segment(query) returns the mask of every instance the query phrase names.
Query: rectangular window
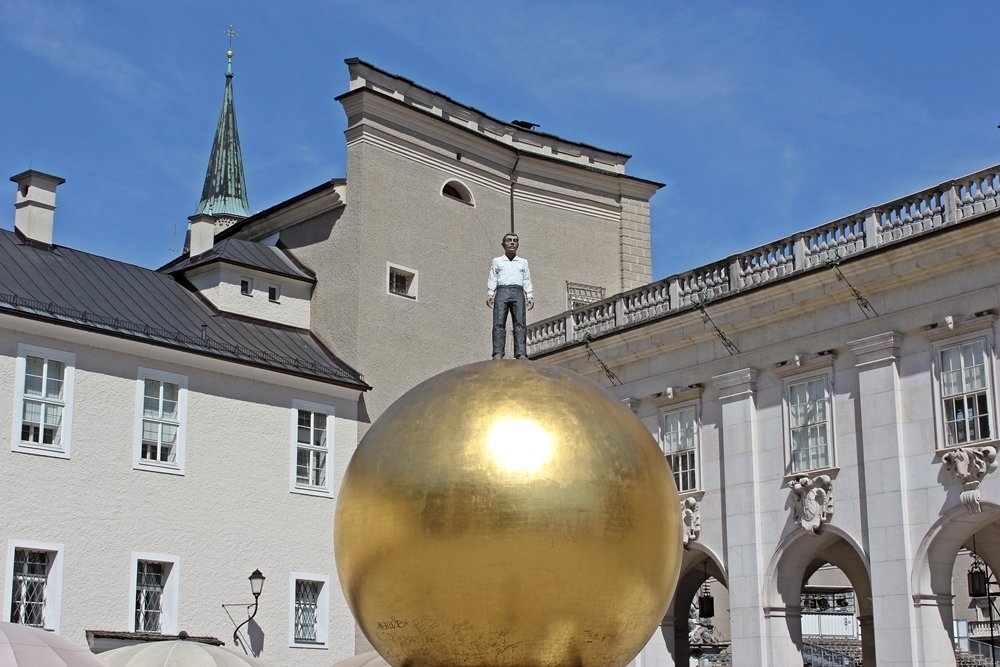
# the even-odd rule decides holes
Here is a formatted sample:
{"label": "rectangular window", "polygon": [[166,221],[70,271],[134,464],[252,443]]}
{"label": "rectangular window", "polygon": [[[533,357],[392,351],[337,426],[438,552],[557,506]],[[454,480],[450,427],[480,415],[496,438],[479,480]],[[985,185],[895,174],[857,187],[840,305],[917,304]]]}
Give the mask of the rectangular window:
{"label": "rectangular window", "polygon": [[984,339],[979,338],[940,349],[940,390],[944,423],[945,446],[954,446],[991,438],[990,404],[988,357]]}
{"label": "rectangular window", "polygon": [[329,465],[332,460],[330,456],[332,449],[332,434],[331,429],[334,423],[334,411],[332,407],[296,400],[292,406],[291,469],[290,490],[308,494],[330,496],[332,492]]}
{"label": "rectangular window", "polygon": [[137,564],[137,574],[135,592],[135,632],[161,633],[162,629],[162,618],[165,576],[163,563],[141,560]]}
{"label": "rectangular window", "polygon": [[315,642],[317,638],[317,613],[319,594],[322,586],[321,582],[304,580],[295,580],[295,602],[294,641],[299,642]]}
{"label": "rectangular window", "polygon": [[164,472],[183,473],[184,452],[184,427],[186,416],[187,378],[183,376],[140,367],[137,390],[137,421],[138,429],[134,468]]}
{"label": "rectangular window", "polygon": [[575,309],[604,299],[606,290],[604,287],[590,285],[566,281],[567,293],[567,304],[569,309]]}
{"label": "rectangular window", "polygon": [[672,471],[679,492],[695,491],[698,487],[698,435],[697,412],[695,404],[668,411],[661,414],[661,446]]}
{"label": "rectangular window", "polygon": [[297,485],[309,487],[326,487],[327,457],[328,452],[326,435],[327,431],[327,415],[306,410],[298,409],[297,465],[296,480]]}
{"label": "rectangular window", "polygon": [[9,585],[5,592],[6,621],[55,631],[59,631],[62,579],[62,545],[13,540],[8,544]]}
{"label": "rectangular window", "polygon": [[49,564],[49,552],[29,549],[15,549],[13,565],[10,622],[43,628],[45,627],[45,608],[46,592]]}
{"label": "rectangular window", "polygon": [[387,279],[387,289],[388,293],[412,299],[417,299],[417,272],[413,270],[403,267],[387,263],[388,278]]}
{"label": "rectangular window", "polygon": [[251,278],[241,278],[240,285],[240,293],[245,296],[252,296],[253,288],[253,282]]}
{"label": "rectangular window", "polygon": [[11,450],[67,458],[69,454],[73,380],[75,368],[75,354],[40,348],[21,344],[18,348],[14,427]]}
{"label": "rectangular window", "polygon": [[329,576],[294,572],[291,575],[291,600],[289,636],[289,645],[293,647],[308,648],[326,648],[328,640],[329,610]]}
{"label": "rectangular window", "polygon": [[142,632],[162,634],[176,634],[177,628],[180,560],[174,555],[150,553],[133,553],[130,584],[132,597],[131,630],[135,632]]}
{"label": "rectangular window", "polygon": [[801,381],[795,381],[787,384],[787,403],[790,447],[791,455],[791,472],[796,473],[805,471],[830,467],[832,463],[830,440],[830,396],[827,388],[828,380],[827,376],[820,376]]}
{"label": "rectangular window", "polygon": [[268,295],[269,301],[274,302],[278,302],[280,299],[280,287],[276,285],[268,285]]}

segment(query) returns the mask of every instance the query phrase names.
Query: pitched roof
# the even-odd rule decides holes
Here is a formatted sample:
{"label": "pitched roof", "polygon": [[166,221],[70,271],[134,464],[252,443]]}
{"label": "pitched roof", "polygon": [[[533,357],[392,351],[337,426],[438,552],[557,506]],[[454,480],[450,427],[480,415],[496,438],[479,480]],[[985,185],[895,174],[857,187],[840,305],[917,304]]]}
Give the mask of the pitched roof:
{"label": "pitched roof", "polygon": [[196,213],[220,217],[234,217],[240,219],[249,217],[250,211],[247,197],[243,164],[232,91],[231,50],[230,52],[223,101],[212,147],[201,198]]}
{"label": "pitched roof", "polygon": [[260,243],[230,237],[218,242],[209,250],[197,256],[186,258],[168,268],[168,273],[175,274],[200,266],[222,261],[235,265],[259,270],[264,272],[315,283],[315,277],[313,273],[296,262],[286,251],[281,248]]}
{"label": "pitched roof", "polygon": [[121,337],[297,375],[361,390],[369,389],[360,373],[339,359],[322,345],[309,331],[221,313],[167,274],[60,246],[46,249],[26,244],[13,232],[0,229],[0,312]]}

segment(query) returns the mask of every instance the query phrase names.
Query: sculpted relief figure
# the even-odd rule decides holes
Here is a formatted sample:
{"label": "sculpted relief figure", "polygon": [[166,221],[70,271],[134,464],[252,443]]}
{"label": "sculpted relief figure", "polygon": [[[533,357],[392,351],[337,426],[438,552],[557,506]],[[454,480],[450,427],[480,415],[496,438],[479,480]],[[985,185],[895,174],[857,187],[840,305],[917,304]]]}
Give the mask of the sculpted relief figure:
{"label": "sculpted relief figure", "polygon": [[961,501],[965,504],[970,513],[981,513],[981,493],[980,488],[982,480],[989,474],[995,471],[998,467],[996,447],[988,446],[964,447],[952,450],[944,454],[942,458],[945,468],[952,476],[956,480],[963,484],[964,489],[960,496]]}
{"label": "sculpted relief figure", "polygon": [[813,534],[819,534],[824,526],[832,518],[833,510],[833,484],[830,475],[820,475],[814,478],[804,477],[787,482],[792,492],[794,519],[805,530]]}
{"label": "sculpted relief figure", "polygon": [[504,250],[504,254],[493,259],[488,276],[486,305],[493,309],[492,350],[492,359],[504,358],[506,337],[506,322],[509,314],[513,321],[514,355],[516,359],[526,358],[526,311],[533,308],[533,289],[527,260],[517,256],[519,245],[519,237],[513,233],[503,235],[501,246]]}

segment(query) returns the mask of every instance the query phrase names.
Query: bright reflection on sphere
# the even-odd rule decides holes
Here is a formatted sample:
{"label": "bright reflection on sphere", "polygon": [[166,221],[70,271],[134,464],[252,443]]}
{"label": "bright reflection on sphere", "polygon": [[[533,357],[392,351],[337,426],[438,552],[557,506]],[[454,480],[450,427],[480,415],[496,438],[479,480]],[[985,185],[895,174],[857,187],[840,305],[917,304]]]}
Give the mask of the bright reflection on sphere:
{"label": "bright reflection on sphere", "polygon": [[431,378],[401,396],[371,427],[352,456],[339,491],[334,529],[336,563],[342,590],[359,626],[377,651],[394,667],[623,667],[658,629],[676,584],[682,551],[678,494],[666,460],[646,426],[631,412],[594,385],[570,371],[536,362],[486,361],[456,368]]}
{"label": "bright reflection on sphere", "polygon": [[531,419],[515,418],[501,418],[493,425],[487,438],[487,448],[494,461],[502,468],[511,473],[520,473],[535,474],[550,459],[552,452],[552,438],[539,423]]}

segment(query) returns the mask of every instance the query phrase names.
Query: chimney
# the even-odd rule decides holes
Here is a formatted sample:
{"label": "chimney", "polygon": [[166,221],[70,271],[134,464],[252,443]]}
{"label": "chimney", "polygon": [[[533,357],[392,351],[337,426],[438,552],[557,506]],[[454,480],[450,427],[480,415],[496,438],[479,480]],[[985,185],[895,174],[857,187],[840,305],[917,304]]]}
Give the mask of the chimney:
{"label": "chimney", "polygon": [[53,239],[53,227],[56,193],[56,188],[65,182],[65,179],[30,169],[11,177],[11,181],[17,184],[18,188],[16,196],[14,224],[16,232],[27,241],[51,247]]}
{"label": "chimney", "polygon": [[213,248],[214,244],[216,228],[214,217],[205,213],[199,213],[189,217],[190,224],[189,231],[189,257],[195,257]]}

